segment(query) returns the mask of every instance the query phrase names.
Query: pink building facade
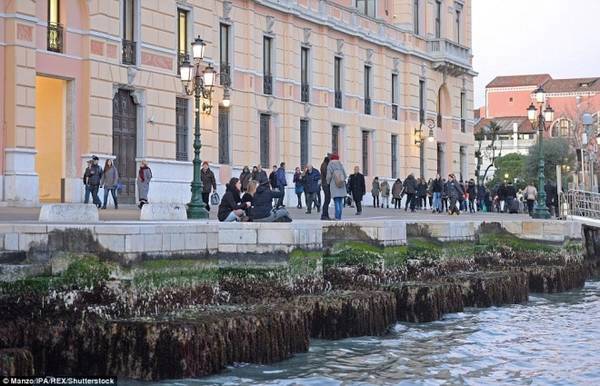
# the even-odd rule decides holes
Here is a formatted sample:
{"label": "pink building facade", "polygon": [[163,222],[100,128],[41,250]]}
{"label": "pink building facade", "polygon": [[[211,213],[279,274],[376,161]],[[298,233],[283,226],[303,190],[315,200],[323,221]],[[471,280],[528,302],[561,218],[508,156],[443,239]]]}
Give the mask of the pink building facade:
{"label": "pink building facade", "polygon": [[[471,0],[330,1],[302,0],[219,1],[179,0],[21,0],[0,2],[0,69],[3,74],[0,97],[0,151],[0,203],[29,206],[45,202],[82,202],[84,189],[81,178],[87,160],[93,155],[114,160],[124,184],[122,202],[136,202],[135,180],[140,162],[147,159],[154,173],[149,199],[155,202],[189,202],[192,173],[193,100],[185,94],[178,73],[179,63],[198,34],[207,42],[206,62],[231,75],[231,107],[222,107],[223,87],[216,85],[211,110],[201,113],[202,160],[208,160],[216,174],[220,191],[231,176],[237,176],[244,165],[287,163],[289,169],[309,163],[318,165],[328,151],[339,153],[348,170],[358,164],[369,178],[403,178],[410,172],[429,178],[438,172],[473,174],[473,76],[471,46]],[[435,124],[432,131],[434,141],[426,141],[418,128],[428,119]]]}

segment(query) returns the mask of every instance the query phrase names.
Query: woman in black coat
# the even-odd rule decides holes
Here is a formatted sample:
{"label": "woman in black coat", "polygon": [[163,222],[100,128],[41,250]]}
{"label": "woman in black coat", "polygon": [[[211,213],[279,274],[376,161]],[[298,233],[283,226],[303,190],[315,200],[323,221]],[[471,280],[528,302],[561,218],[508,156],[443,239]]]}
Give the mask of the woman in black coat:
{"label": "woman in black coat", "polygon": [[366,192],[365,180],[364,176],[359,172],[359,168],[357,165],[354,169],[354,174],[350,175],[348,182],[348,188],[349,192],[351,192],[353,200],[356,202],[357,215],[360,215],[362,212],[362,198]]}
{"label": "woman in black coat", "polygon": [[244,214],[244,210],[249,206],[248,203],[243,203],[240,197],[241,191],[241,184],[240,179],[233,177],[227,185],[226,190],[218,209],[218,220],[224,222],[230,222],[239,221]]}

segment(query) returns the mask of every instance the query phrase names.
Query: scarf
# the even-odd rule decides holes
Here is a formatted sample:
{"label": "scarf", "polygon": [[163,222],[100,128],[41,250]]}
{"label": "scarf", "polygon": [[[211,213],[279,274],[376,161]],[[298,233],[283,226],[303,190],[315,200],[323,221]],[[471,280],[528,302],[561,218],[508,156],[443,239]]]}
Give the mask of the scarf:
{"label": "scarf", "polygon": [[139,170],[138,176],[143,183],[145,181],[144,174],[144,170],[149,168],[147,167],[149,166],[141,166]]}

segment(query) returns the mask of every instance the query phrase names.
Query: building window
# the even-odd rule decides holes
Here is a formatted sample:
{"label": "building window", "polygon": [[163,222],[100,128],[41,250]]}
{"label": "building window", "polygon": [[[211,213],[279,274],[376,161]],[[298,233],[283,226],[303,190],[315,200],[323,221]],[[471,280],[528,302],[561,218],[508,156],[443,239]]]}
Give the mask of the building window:
{"label": "building window", "polygon": [[265,36],[263,39],[263,93],[268,95],[272,95],[272,80],[273,82],[272,75],[272,38]]}
{"label": "building window", "polygon": [[309,64],[309,48],[303,46],[301,49],[301,102],[309,102],[309,74],[308,70]]}
{"label": "building window", "polygon": [[563,137],[569,137],[570,133],[570,123],[568,119],[566,119],[562,118],[559,123],[560,129],[560,136]]}
{"label": "building window", "polygon": [[375,18],[376,16],[376,5],[375,0],[356,0],[356,7],[360,13]]}
{"label": "building window", "polygon": [[398,74],[392,73],[391,84],[391,92],[392,114],[392,119],[397,120],[398,120]]}
{"label": "building window", "polygon": [[266,114],[260,114],[260,158],[261,166],[268,169],[270,166],[270,115]]}
{"label": "building window", "polygon": [[334,62],[334,88],[335,108],[342,108],[342,57],[335,57]]}
{"label": "building window", "polygon": [[230,112],[229,108],[219,107],[218,120],[218,134],[219,164],[230,164],[230,149],[229,136],[230,116]]}
{"label": "building window", "polygon": [[413,7],[413,21],[414,33],[417,35],[421,34],[420,33],[420,1],[418,0],[414,0]]}
{"label": "building window", "polygon": [[136,64],[136,42],[134,41],[135,11],[135,0],[123,0],[123,26],[122,49],[122,60],[123,64],[134,65]]}
{"label": "building window", "polygon": [[391,177],[394,178],[398,178],[398,136],[396,135],[391,135]]}
{"label": "building window", "polygon": [[438,143],[437,146],[437,172],[440,176],[444,176],[445,175],[444,164],[444,144],[442,143]]}
{"label": "building window", "polygon": [[460,44],[461,36],[461,11],[459,10],[456,11],[455,31],[456,38],[456,42]]}
{"label": "building window", "polygon": [[189,133],[188,122],[188,100],[184,98],[176,98],[176,160],[183,161],[188,161],[188,137]]}
{"label": "building window", "polygon": [[221,85],[231,86],[231,73],[229,53],[230,51],[230,26],[226,24],[220,24],[220,72],[228,75],[224,77],[222,75],[220,78]]}
{"label": "building window", "polygon": [[336,154],[339,155],[339,145],[340,131],[340,127],[337,125],[333,125],[332,128],[332,132],[331,137],[332,143],[331,147],[332,151],[332,154]]}
{"label": "building window", "polygon": [[465,107],[465,102],[466,94],[463,92],[461,92],[460,97],[460,104],[461,124],[461,132],[465,133],[466,131],[466,126]]}
{"label": "building window", "polygon": [[441,27],[442,7],[441,0],[436,0],[436,4],[435,25],[435,37],[439,39],[440,37],[441,39]]}
{"label": "building window", "polygon": [[179,72],[179,68],[183,63],[187,59],[189,59],[187,50],[188,46],[188,38],[187,34],[188,26],[187,22],[188,12],[182,9],[178,9],[178,74]]}
{"label": "building window", "polygon": [[465,177],[466,179],[468,177],[467,172],[467,153],[466,146],[460,146],[459,150],[460,154],[460,181],[465,181]]}
{"label": "building window", "polygon": [[369,138],[370,132],[363,129],[362,134],[362,171],[365,176],[369,175]]}
{"label": "building window", "polygon": [[367,65],[365,66],[364,67],[364,114],[370,115],[371,113],[371,100],[370,95],[371,81],[370,83],[371,77],[371,67]]}
{"label": "building window", "polygon": [[423,80],[419,80],[419,122],[424,123],[425,119],[425,81]]}
{"label": "building window", "polygon": [[59,8],[59,0],[48,0],[48,12],[47,35],[47,51],[62,52],[63,50],[63,27],[60,23]]}
{"label": "building window", "polygon": [[309,163],[309,121],[305,119],[300,119],[300,163],[302,169]]}

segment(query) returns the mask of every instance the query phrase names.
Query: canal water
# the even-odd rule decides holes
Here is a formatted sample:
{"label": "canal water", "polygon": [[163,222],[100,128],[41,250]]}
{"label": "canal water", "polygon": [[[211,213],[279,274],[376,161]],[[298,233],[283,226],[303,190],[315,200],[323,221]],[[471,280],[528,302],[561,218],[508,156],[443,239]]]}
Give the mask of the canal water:
{"label": "canal water", "polygon": [[304,354],[298,354],[289,360],[268,366],[242,364],[229,368],[219,375],[203,379],[170,381],[163,384],[226,385],[457,385],[600,385],[600,281],[589,281],[583,289],[560,294],[545,295],[531,294],[528,304],[482,309],[470,309],[462,313],[447,315],[442,321],[420,324],[398,323],[385,337],[368,337],[331,341],[312,341],[310,351]]}

